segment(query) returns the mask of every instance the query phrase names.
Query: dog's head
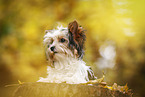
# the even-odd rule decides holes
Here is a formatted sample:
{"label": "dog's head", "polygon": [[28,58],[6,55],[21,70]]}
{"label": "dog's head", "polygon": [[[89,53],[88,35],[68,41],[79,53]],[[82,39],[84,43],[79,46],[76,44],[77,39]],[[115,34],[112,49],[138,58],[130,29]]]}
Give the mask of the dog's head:
{"label": "dog's head", "polygon": [[48,61],[51,62],[59,61],[63,59],[65,60],[65,57],[70,57],[77,58],[81,59],[82,58],[84,53],[83,49],[84,47],[85,35],[84,31],[81,26],[80,28],[79,26],[77,22],[78,21],[74,21],[70,23],[69,24],[67,28],[62,27],[61,25],[61,27],[57,27],[57,29],[51,30],[46,30],[46,33],[44,37],[44,41],[42,42],[44,42],[46,55]]}

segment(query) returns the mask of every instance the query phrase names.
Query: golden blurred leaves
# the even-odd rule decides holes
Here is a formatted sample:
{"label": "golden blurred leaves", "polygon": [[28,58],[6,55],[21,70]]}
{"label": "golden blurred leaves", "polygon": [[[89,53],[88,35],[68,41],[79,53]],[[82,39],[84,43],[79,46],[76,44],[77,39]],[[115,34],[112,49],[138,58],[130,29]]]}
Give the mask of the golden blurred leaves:
{"label": "golden blurred leaves", "polygon": [[[104,68],[107,71],[105,80],[110,83],[115,80],[120,83],[126,83],[127,80],[129,84],[132,83],[132,88],[135,82],[131,79],[138,81],[144,82],[144,78],[137,75],[145,76],[144,75],[142,68],[144,69],[145,57],[145,46],[144,35],[145,37],[144,28],[145,22],[144,15],[145,17],[144,6],[144,0],[107,0],[12,0],[1,0],[0,3],[0,67],[2,70],[0,79],[8,82],[15,81],[19,79],[23,81],[34,81],[38,80],[39,76],[45,76],[46,72],[46,67],[47,63],[45,59],[44,49],[42,44],[44,32],[46,30],[55,28],[59,22],[62,24],[67,25],[67,23],[76,19],[83,28],[87,30],[86,32],[87,36],[86,47],[86,51],[84,59],[93,69],[96,75],[99,76],[101,75],[98,64],[96,64],[98,60],[101,56],[99,50],[102,45],[109,43],[115,47],[116,56],[115,56],[114,60],[116,63],[112,69]],[[9,80],[5,77],[8,71],[12,76]],[[137,77],[139,79],[134,79]]]}

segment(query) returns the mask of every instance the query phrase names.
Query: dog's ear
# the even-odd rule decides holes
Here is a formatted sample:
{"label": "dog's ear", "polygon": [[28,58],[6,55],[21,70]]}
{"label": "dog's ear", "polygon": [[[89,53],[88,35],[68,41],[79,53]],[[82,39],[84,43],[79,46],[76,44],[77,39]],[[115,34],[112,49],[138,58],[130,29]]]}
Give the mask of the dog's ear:
{"label": "dog's ear", "polygon": [[51,30],[45,30],[45,34],[50,33],[54,32]]}
{"label": "dog's ear", "polygon": [[76,49],[80,58],[82,58],[84,53],[83,49],[84,47],[84,42],[86,37],[84,31],[82,27],[79,27],[79,26],[76,20],[74,21],[70,23],[69,23],[68,27],[69,33],[69,38],[70,44],[68,45],[72,48],[71,49],[75,50],[73,49]]}

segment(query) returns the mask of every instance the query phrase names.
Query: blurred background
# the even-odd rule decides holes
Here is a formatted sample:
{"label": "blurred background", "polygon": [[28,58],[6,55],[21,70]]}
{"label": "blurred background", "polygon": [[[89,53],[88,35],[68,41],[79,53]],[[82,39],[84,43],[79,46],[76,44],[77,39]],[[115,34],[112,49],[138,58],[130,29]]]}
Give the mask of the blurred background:
{"label": "blurred background", "polygon": [[128,87],[131,88],[134,94],[133,97],[145,97],[145,91],[144,93],[145,85],[145,32],[145,18],[145,1],[143,0],[0,0],[0,91],[1,97],[11,97],[12,94],[17,85],[9,87],[5,87],[5,85],[14,84],[18,84],[18,79],[22,82],[36,82],[40,77],[46,77],[46,71],[47,63],[45,59],[44,48],[42,43],[45,30],[56,28],[57,24],[62,24],[67,27],[67,24],[75,19],[79,22],[80,25],[86,29],[87,39],[85,45],[85,52],[84,61],[89,65],[90,65],[98,78],[102,77],[102,71],[104,71],[106,75],[105,80],[109,86],[114,84],[112,83],[116,83],[120,85],[124,85],[128,82]]}

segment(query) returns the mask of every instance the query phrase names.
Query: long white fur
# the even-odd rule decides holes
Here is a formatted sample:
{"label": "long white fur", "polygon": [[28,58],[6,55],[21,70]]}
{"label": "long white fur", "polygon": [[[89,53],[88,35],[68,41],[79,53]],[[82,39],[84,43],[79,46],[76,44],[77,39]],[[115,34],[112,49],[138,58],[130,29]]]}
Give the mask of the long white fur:
{"label": "long white fur", "polygon": [[[43,41],[45,46],[46,54],[48,61],[52,61],[51,60],[49,57],[50,49],[46,46],[50,44],[50,39],[52,39],[54,40],[52,44],[50,45],[55,45],[58,52],[54,56],[55,60],[53,64],[54,66],[55,67],[48,66],[47,68],[47,72],[48,76],[45,78],[40,77],[40,79],[36,82],[43,82],[56,83],[60,83],[65,82],[70,84],[74,84],[85,83],[88,81],[89,81],[88,75],[89,74],[87,73],[92,71],[88,68],[90,67],[85,65],[87,64],[82,60],[77,58],[68,47],[69,40],[67,43],[60,43],[58,40],[59,37],[63,37],[67,39],[68,39],[67,33],[68,34],[67,28],[65,28],[61,26],[56,29],[49,31],[44,37],[44,41]],[[63,28],[63,32],[62,30]]]}

